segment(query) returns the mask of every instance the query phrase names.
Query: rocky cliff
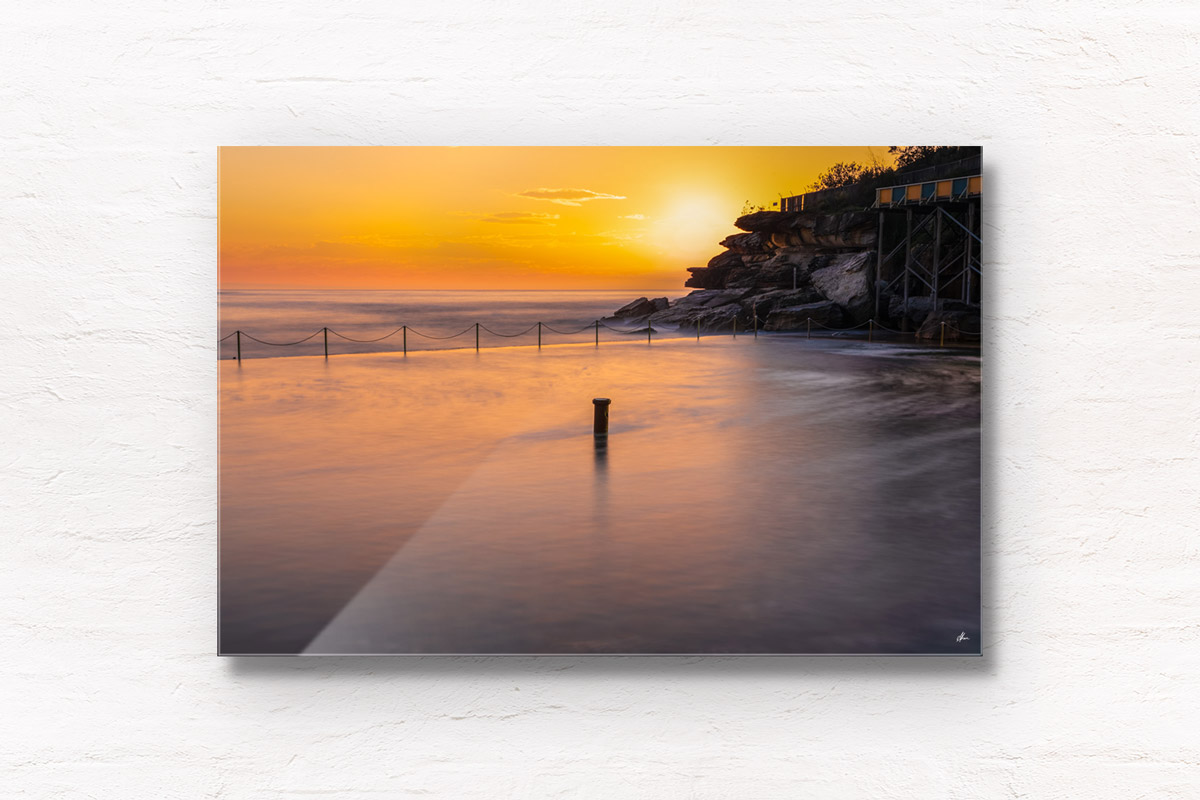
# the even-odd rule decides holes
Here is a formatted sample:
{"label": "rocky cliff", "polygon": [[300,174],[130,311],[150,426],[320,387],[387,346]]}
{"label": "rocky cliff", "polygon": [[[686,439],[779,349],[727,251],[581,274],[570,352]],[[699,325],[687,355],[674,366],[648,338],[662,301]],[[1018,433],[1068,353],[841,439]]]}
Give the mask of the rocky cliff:
{"label": "rocky cliff", "polygon": [[702,267],[689,268],[690,276],[684,284],[697,290],[678,300],[640,298],[615,312],[615,318],[631,323],[663,324],[717,333],[751,329],[756,321],[760,329],[768,331],[804,330],[810,318],[814,324],[834,328],[849,328],[873,318],[882,324],[918,331],[918,336],[932,337],[943,319],[968,332],[978,332],[978,308],[942,300],[935,309],[927,298],[911,298],[907,312],[893,297],[881,297],[878,313],[872,288],[876,255],[877,218],[872,212],[858,211],[835,214],[763,211],[741,217],[734,224],[745,233],[733,234],[719,243],[726,249]]}

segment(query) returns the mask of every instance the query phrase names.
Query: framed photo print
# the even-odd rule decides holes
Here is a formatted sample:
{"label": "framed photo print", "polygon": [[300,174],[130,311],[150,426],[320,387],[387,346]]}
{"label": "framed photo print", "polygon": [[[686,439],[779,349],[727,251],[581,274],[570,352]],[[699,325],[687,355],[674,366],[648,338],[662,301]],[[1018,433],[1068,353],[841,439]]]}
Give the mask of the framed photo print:
{"label": "framed photo print", "polygon": [[229,654],[834,654],[978,655],[980,651],[980,411],[983,272],[981,151],[968,145],[871,147],[229,147],[220,150],[220,653]]}

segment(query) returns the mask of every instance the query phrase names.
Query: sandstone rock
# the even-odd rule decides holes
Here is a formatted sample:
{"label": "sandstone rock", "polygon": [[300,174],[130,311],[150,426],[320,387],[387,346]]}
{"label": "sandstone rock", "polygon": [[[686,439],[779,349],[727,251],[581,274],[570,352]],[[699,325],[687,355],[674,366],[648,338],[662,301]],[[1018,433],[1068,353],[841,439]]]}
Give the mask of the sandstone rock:
{"label": "sandstone rock", "polygon": [[742,216],[735,221],[735,226],[743,231],[760,232],[787,232],[798,216],[804,212],[761,211]]}
{"label": "sandstone rock", "polygon": [[811,233],[814,243],[829,247],[852,248],[867,248],[875,245],[877,230],[877,219],[875,213],[860,211],[815,216]]}
{"label": "sandstone rock", "polygon": [[654,323],[670,324],[685,327],[692,327],[703,310],[730,304],[735,304],[746,295],[747,290],[697,290],[678,300],[668,308],[654,313],[651,318]]}
{"label": "sandstone rock", "polygon": [[750,265],[742,268],[731,270],[727,275],[725,284],[726,288],[740,290],[744,293],[765,291],[782,287],[782,269],[767,269],[760,265]]}
{"label": "sandstone rock", "polygon": [[835,248],[868,248],[874,245],[877,228],[877,219],[871,211],[853,211],[831,214],[823,214],[812,211],[791,212],[763,211],[743,216],[736,221],[735,225],[742,230],[769,235],[775,247],[809,244]]}
{"label": "sandstone rock", "polygon": [[[864,322],[875,314],[870,281],[874,258],[874,244],[877,216],[873,213],[854,211],[835,213],[761,211],[738,218],[736,224],[744,233],[731,234],[720,242],[727,249],[710,259],[705,266],[690,268],[686,286],[699,290],[670,304],[664,298],[636,301],[617,312],[619,316],[638,323],[652,315],[653,322],[687,327],[695,325],[720,330],[737,315],[745,315],[748,322],[757,311],[760,326],[773,311],[827,301],[839,306],[827,314],[841,314],[846,327]],[[910,331],[923,321],[931,309],[909,308],[907,322]],[[737,305],[716,315],[704,312],[729,305]]]}
{"label": "sandstone rock", "polygon": [[646,297],[642,297],[622,307],[615,312],[613,316],[623,319],[634,318],[648,316],[656,310],[653,302]]}
{"label": "sandstone rock", "polygon": [[981,319],[978,307],[969,307],[962,302],[949,301],[929,313],[916,332],[916,339],[941,340],[943,331],[941,324],[945,323],[945,341],[957,341],[978,342],[981,329]]}
{"label": "sandstone rock", "polygon": [[694,292],[677,302],[681,304],[687,303],[689,305],[710,308],[737,302],[747,295],[747,291],[743,290],[731,289],[733,290],[713,290],[701,292]]}
{"label": "sandstone rock", "polygon": [[700,309],[696,318],[692,324],[699,327],[701,333],[721,333],[734,331],[736,322],[736,330],[743,331],[748,330],[752,324],[751,320],[737,304],[730,304],[714,308]]}
{"label": "sandstone rock", "polygon": [[780,248],[801,246],[809,243],[800,231],[789,231],[785,232],[778,232],[770,234],[770,240],[773,247],[777,249]]}
{"label": "sandstone rock", "polygon": [[866,252],[835,256],[831,265],[811,272],[812,285],[826,298],[842,306],[850,317],[853,323],[861,322],[870,318],[872,313],[870,270],[874,254]]}
{"label": "sandstone rock", "polygon": [[653,314],[649,320],[654,324],[659,324],[674,325],[682,327],[688,325],[689,321],[695,318],[700,310],[695,306],[683,306],[677,305],[666,310]]}
{"label": "sandstone rock", "polygon": [[841,328],[846,326],[846,319],[842,308],[834,302],[826,301],[799,305],[778,307],[768,315],[764,330],[771,331],[805,330],[810,319],[815,327]]}
{"label": "sandstone rock", "polygon": [[705,267],[697,267],[687,268],[691,275],[685,283],[685,286],[700,288],[723,288],[726,284],[726,279],[729,271],[735,267],[743,267],[742,255],[731,251],[726,251],[712,258]]}
{"label": "sandstone rock", "polygon": [[802,272],[808,272],[802,268],[809,266],[820,254],[816,248],[805,246],[793,247],[789,246],[775,250],[768,261],[764,262],[764,268],[783,267],[800,267]]}
{"label": "sandstone rock", "polygon": [[746,254],[760,253],[770,249],[769,243],[759,232],[750,232],[752,233],[733,234],[722,240],[719,244],[729,250],[737,253]]}
{"label": "sandstone rock", "polygon": [[764,293],[751,295],[743,300],[740,305],[746,314],[752,318],[756,312],[761,324],[775,309],[785,306],[794,306],[823,301],[823,297],[811,287],[795,291],[787,290],[777,290]]}
{"label": "sandstone rock", "polygon": [[933,304],[931,298],[923,296],[909,297],[907,310],[906,311],[902,295],[893,294],[888,298],[887,312],[893,328],[911,331],[921,324],[929,315],[933,309]]}
{"label": "sandstone rock", "polygon": [[742,254],[730,251],[726,251],[717,255],[710,259],[706,266],[710,270],[718,271],[743,264],[743,258]]}

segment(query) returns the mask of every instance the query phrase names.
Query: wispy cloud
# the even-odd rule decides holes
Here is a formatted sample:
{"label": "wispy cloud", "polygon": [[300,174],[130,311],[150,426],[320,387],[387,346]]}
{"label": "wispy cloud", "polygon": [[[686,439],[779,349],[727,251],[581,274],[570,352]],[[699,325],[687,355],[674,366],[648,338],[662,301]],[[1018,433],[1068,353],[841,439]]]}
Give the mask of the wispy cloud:
{"label": "wispy cloud", "polygon": [[626,197],[584,189],[572,188],[546,188],[542,187],[518,193],[517,196],[532,199],[543,200],[562,205],[579,206],[584,202],[596,200],[624,200]]}
{"label": "wispy cloud", "polygon": [[476,219],[486,222],[509,224],[553,224],[554,220],[560,219],[560,215],[535,212],[501,212],[477,216]]}
{"label": "wispy cloud", "polygon": [[643,214],[632,214],[617,217],[621,219],[638,220],[645,220],[646,216]]}

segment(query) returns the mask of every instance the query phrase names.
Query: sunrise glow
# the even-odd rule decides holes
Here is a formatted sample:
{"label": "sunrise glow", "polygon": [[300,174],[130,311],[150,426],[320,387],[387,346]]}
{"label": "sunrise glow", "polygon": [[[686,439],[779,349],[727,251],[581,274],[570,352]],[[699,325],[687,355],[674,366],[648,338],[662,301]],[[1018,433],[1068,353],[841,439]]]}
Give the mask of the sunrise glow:
{"label": "sunrise glow", "polygon": [[680,289],[688,266],[700,266],[720,250],[716,243],[730,233],[746,202],[768,206],[782,195],[801,193],[819,172],[835,161],[887,161],[886,147],[770,148],[530,148],[480,147],[306,148],[226,147],[220,149],[220,280],[222,289],[266,287],[388,289]]}

